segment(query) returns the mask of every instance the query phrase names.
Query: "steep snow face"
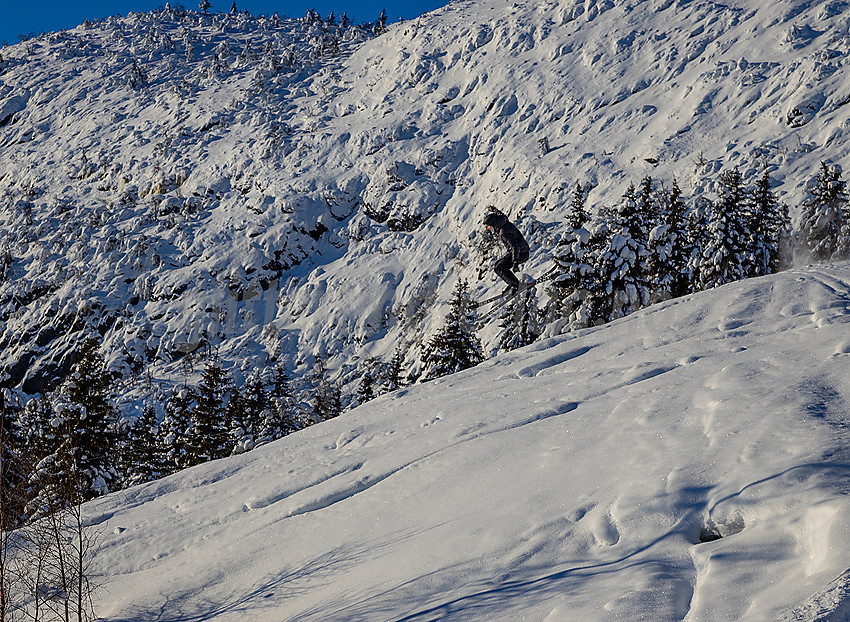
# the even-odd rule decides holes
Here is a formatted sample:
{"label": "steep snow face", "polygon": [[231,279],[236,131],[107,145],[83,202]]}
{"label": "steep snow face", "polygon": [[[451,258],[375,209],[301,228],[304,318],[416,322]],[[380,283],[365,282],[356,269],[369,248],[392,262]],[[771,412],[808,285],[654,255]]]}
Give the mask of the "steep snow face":
{"label": "steep snow face", "polygon": [[[372,38],[362,30],[332,28],[313,22],[164,11],[112,19],[4,48],[0,92],[1,247],[12,261],[0,271],[0,338],[8,384],[33,392],[69,368],[68,352],[86,331],[100,333],[110,365],[130,379],[145,371],[166,382],[178,376],[179,358],[215,348],[240,383],[242,371],[276,360],[298,376],[322,353],[341,379],[353,378],[359,362],[369,356],[385,359],[400,347],[414,372],[421,342],[439,326],[454,281],[466,277],[482,297],[496,284],[487,271],[494,256],[480,248],[479,222],[484,206],[494,203],[518,221],[532,242],[531,275],[544,271],[575,181],[592,184],[591,206],[609,205],[643,175],[678,181],[689,194],[712,193],[719,170],[737,165],[746,179],[767,167],[793,211],[820,159],[843,164],[847,153],[846,66],[850,18],[836,1],[727,4],[708,2],[518,2],[460,1]],[[487,348],[495,345],[498,328],[490,325],[482,335]]]}
{"label": "steep snow face", "polygon": [[209,463],[156,482],[101,498],[85,506],[89,519],[103,534],[95,559],[108,581],[95,602],[104,620],[148,619],[309,621],[404,620],[500,621],[505,620],[637,620],[705,622],[784,620],[843,620],[850,605],[848,464],[850,459],[850,337],[850,266],[843,264],[754,279],[652,307],[605,326],[539,342],[454,375],[389,394],[334,419],[237,457]]}

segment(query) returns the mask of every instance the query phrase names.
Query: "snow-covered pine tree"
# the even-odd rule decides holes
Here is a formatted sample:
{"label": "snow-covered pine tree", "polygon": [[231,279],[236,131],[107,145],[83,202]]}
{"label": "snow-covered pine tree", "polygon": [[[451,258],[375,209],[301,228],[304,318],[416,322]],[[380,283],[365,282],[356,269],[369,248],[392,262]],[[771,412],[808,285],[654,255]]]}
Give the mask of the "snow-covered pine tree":
{"label": "snow-covered pine tree", "polygon": [[156,407],[151,403],[146,403],[143,407],[140,416],[127,426],[125,439],[122,446],[120,470],[122,477],[122,486],[127,487],[142,483],[153,481],[161,477],[166,467],[162,460],[162,455],[157,445],[158,417]]}
{"label": "snow-covered pine tree", "polygon": [[579,311],[586,301],[588,291],[587,284],[594,279],[593,269],[594,259],[591,250],[591,234],[585,227],[590,218],[585,206],[586,202],[586,191],[580,182],[576,182],[567,216],[568,230],[559,239],[553,258],[557,272],[547,292],[552,299],[546,310],[547,319],[567,318],[574,327],[583,323],[578,321]]}
{"label": "snow-covered pine tree", "polygon": [[[0,552],[0,575],[8,568],[7,563],[10,559],[11,548],[5,548],[11,545],[10,532],[21,526],[24,521],[27,498],[27,482],[29,478],[29,461],[24,452],[24,447],[17,424],[18,409],[4,389],[0,391],[0,544],[3,548]],[[0,577],[0,590],[8,587],[6,575]]]}
{"label": "snow-covered pine tree", "polygon": [[678,184],[674,178],[670,191],[661,190],[657,193],[659,222],[649,233],[648,277],[651,301],[655,302],[684,295],[688,290],[689,281],[687,267],[690,251],[687,232],[687,210]]}
{"label": "snow-covered pine tree", "polygon": [[230,386],[230,380],[215,355],[207,363],[202,374],[201,382],[197,390],[197,400],[191,415],[191,424],[188,440],[189,463],[193,465],[224,457],[231,453],[230,432],[231,426],[228,420],[225,402]]}
{"label": "snow-covered pine tree", "polygon": [[512,302],[507,305],[500,317],[500,326],[503,330],[499,339],[499,349],[503,351],[510,351],[533,343],[542,333],[543,329],[534,289],[530,288],[515,297]]}
{"label": "snow-covered pine tree", "polygon": [[383,380],[380,386],[380,394],[383,394],[394,391],[403,386],[402,377],[402,371],[404,355],[400,347],[397,346],[390,361],[387,365]]}
{"label": "snow-covered pine tree", "polygon": [[739,172],[736,168],[721,174],[719,198],[710,206],[706,236],[706,244],[703,250],[699,270],[699,289],[706,290],[745,278],[747,241],[749,237],[746,219],[748,198]]}
{"label": "snow-covered pine tree", "polygon": [[771,181],[767,170],[757,181],[751,193],[748,229],[749,233],[747,257],[748,255],[747,276],[752,277],[775,273],[780,269],[783,240],[789,235],[790,224],[787,206],[779,202],[771,189]]}
{"label": "snow-covered pine tree", "polygon": [[227,418],[232,422],[232,434],[234,442],[233,453],[241,453],[249,451],[255,447],[260,436],[260,432],[268,416],[269,400],[262,378],[258,370],[254,370],[248,377],[242,390],[232,389],[228,408],[230,412]]}
{"label": "snow-covered pine tree", "polygon": [[377,37],[383,33],[387,30],[387,15],[385,10],[382,11],[378,19],[375,23],[373,28],[373,32]]}
{"label": "snow-covered pine tree", "polygon": [[808,195],[802,205],[799,229],[800,241],[797,246],[808,251],[809,259],[816,261],[823,261],[839,257],[850,244],[841,242],[842,232],[847,230],[848,195],[845,182],[842,178],[841,168],[837,165],[830,165],[822,161],[817,176],[808,183]]}
{"label": "snow-covered pine tree", "polygon": [[703,252],[708,243],[708,218],[712,208],[712,203],[706,196],[700,196],[695,199],[686,216],[686,229],[689,251],[689,255],[686,266],[687,286],[687,294],[700,290],[699,279]]}
{"label": "snow-covered pine tree", "polygon": [[354,405],[361,405],[377,397],[375,386],[375,369],[377,363],[374,358],[369,357],[361,365],[362,370],[359,384],[356,391]]}
{"label": "snow-covered pine tree", "polygon": [[316,356],[316,363],[312,372],[313,392],[312,404],[313,410],[313,421],[317,423],[334,418],[342,414],[341,391],[330,379],[324,356]]}
{"label": "snow-covered pine tree", "polygon": [[260,442],[268,442],[280,438],[301,429],[297,415],[294,394],[289,377],[283,367],[277,367],[274,372],[271,387],[268,394],[269,406],[266,412],[266,417],[261,426],[259,436]]}
{"label": "snow-covered pine tree", "polygon": [[165,414],[157,430],[156,441],[161,463],[163,476],[168,475],[190,466],[189,437],[191,425],[192,413],[196,404],[197,394],[185,385],[174,390],[170,398],[164,403]]}
{"label": "snow-covered pine tree", "polygon": [[63,500],[74,503],[79,501],[76,495],[81,495],[84,500],[112,491],[117,483],[118,411],[112,400],[113,378],[99,352],[99,342],[91,338],[85,341],[77,352],[78,360],[68,377],[51,397],[55,418],[51,424],[57,435],[57,445],[54,463],[70,476],[78,476],[79,480],[72,481],[59,475],[60,479],[57,483]]}
{"label": "snow-covered pine tree", "polygon": [[429,341],[423,350],[422,359],[422,381],[431,380],[475,366],[484,360],[482,346],[475,333],[475,313],[472,306],[467,282],[459,279],[449,304],[450,309],[442,327]]}
{"label": "snow-covered pine tree", "polygon": [[595,294],[598,319],[608,322],[630,314],[649,303],[649,295],[646,278],[647,236],[644,226],[644,219],[637,209],[636,191],[632,184],[627,190],[616,209],[610,214],[607,226],[607,243],[598,256],[596,269],[599,285]]}
{"label": "snow-covered pine tree", "polygon": [[55,419],[51,403],[45,395],[27,401],[24,406],[17,414],[16,427],[18,431],[17,437],[23,451],[34,464],[55,451],[57,444],[57,436],[51,422]]}
{"label": "snow-covered pine tree", "polygon": [[642,180],[636,196],[638,222],[641,227],[645,239],[648,235],[649,231],[662,222],[663,216],[663,209],[659,199],[659,193],[656,189],[655,181],[649,176],[645,176]]}
{"label": "snow-covered pine tree", "polygon": [[586,211],[587,190],[578,180],[574,187],[570,205],[568,210],[567,223],[572,230],[583,228],[590,219],[590,214]]}

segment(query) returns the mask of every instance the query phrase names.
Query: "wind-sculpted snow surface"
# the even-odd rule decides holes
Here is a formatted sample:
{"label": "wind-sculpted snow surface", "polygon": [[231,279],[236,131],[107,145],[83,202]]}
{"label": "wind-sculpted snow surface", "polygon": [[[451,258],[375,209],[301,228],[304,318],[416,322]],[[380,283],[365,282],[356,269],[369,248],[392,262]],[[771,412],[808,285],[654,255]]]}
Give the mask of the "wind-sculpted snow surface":
{"label": "wind-sculpted snow surface", "polygon": [[[415,375],[420,346],[441,325],[450,291],[461,277],[484,299],[498,285],[487,270],[495,255],[481,252],[479,223],[484,206],[494,203],[517,220],[533,244],[526,271],[539,277],[547,268],[576,181],[590,188],[589,207],[608,207],[645,174],[670,184],[674,176],[688,196],[713,193],[720,170],[738,166],[745,183],[766,169],[793,213],[820,160],[846,165],[848,150],[847,63],[849,17],[843,3],[832,0],[718,4],[707,0],[514,2],[506,0],[463,0],[415,20],[392,25],[384,35],[309,19],[297,20],[165,10],[113,18],[3,48],[0,71],[0,342],[3,383],[33,394],[70,370],[70,353],[86,334],[99,333],[109,365],[127,380],[130,397],[146,371],[166,389],[183,377],[184,357],[216,351],[239,385],[250,368],[280,363],[298,379],[321,353],[338,381],[356,382],[359,363],[372,356],[385,362],[400,348]],[[499,342],[492,325],[481,337],[487,350]]]}
{"label": "wind-sculpted snow surface", "polygon": [[95,603],[104,620],[296,620],[303,621],[684,620],[696,622],[845,619],[848,610],[850,525],[850,265],[842,264],[755,279],[658,305],[608,325],[545,340],[488,361],[471,370],[386,395],[340,417],[239,456],[192,468],[167,479],[99,499],[85,507],[104,534],[96,562],[109,581]]}

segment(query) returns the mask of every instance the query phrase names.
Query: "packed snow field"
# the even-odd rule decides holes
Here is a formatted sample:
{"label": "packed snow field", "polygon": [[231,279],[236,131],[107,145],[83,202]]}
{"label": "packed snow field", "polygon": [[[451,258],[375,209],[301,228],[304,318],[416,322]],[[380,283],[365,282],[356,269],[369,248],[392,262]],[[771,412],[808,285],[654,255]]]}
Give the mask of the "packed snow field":
{"label": "packed snow field", "polygon": [[731,620],[846,620],[850,610],[850,406],[850,264],[838,264],[755,279],[651,307],[612,324],[546,340],[490,360],[471,370],[388,394],[337,418],[237,457],[209,463],[90,503],[86,510],[104,534],[96,565],[109,580],[95,602],[104,620],[323,620],[482,620],[678,620],[716,622]]}

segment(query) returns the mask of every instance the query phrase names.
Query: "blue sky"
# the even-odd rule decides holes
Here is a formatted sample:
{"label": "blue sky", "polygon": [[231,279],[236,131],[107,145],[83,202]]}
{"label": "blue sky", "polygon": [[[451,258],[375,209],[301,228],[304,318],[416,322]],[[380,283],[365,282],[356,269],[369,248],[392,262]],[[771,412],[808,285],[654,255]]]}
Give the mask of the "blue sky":
{"label": "blue sky", "polygon": [[[115,1],[99,0],[17,0],[5,4],[0,22],[0,43],[18,43],[20,35],[37,34],[76,27],[86,19],[97,19],[113,15],[149,11],[165,5],[166,0],[119,0]],[[379,16],[382,9],[386,9],[389,20],[394,23],[398,18],[411,19],[448,3],[447,0],[335,0],[237,0],[237,7],[256,15],[278,12],[281,16],[302,17],[310,7],[325,16],[332,12],[340,15],[345,11],[354,22],[374,21]],[[234,0],[210,0],[212,6],[211,11],[229,11]],[[189,9],[197,9],[198,0],[171,0],[173,6],[182,5]]]}

